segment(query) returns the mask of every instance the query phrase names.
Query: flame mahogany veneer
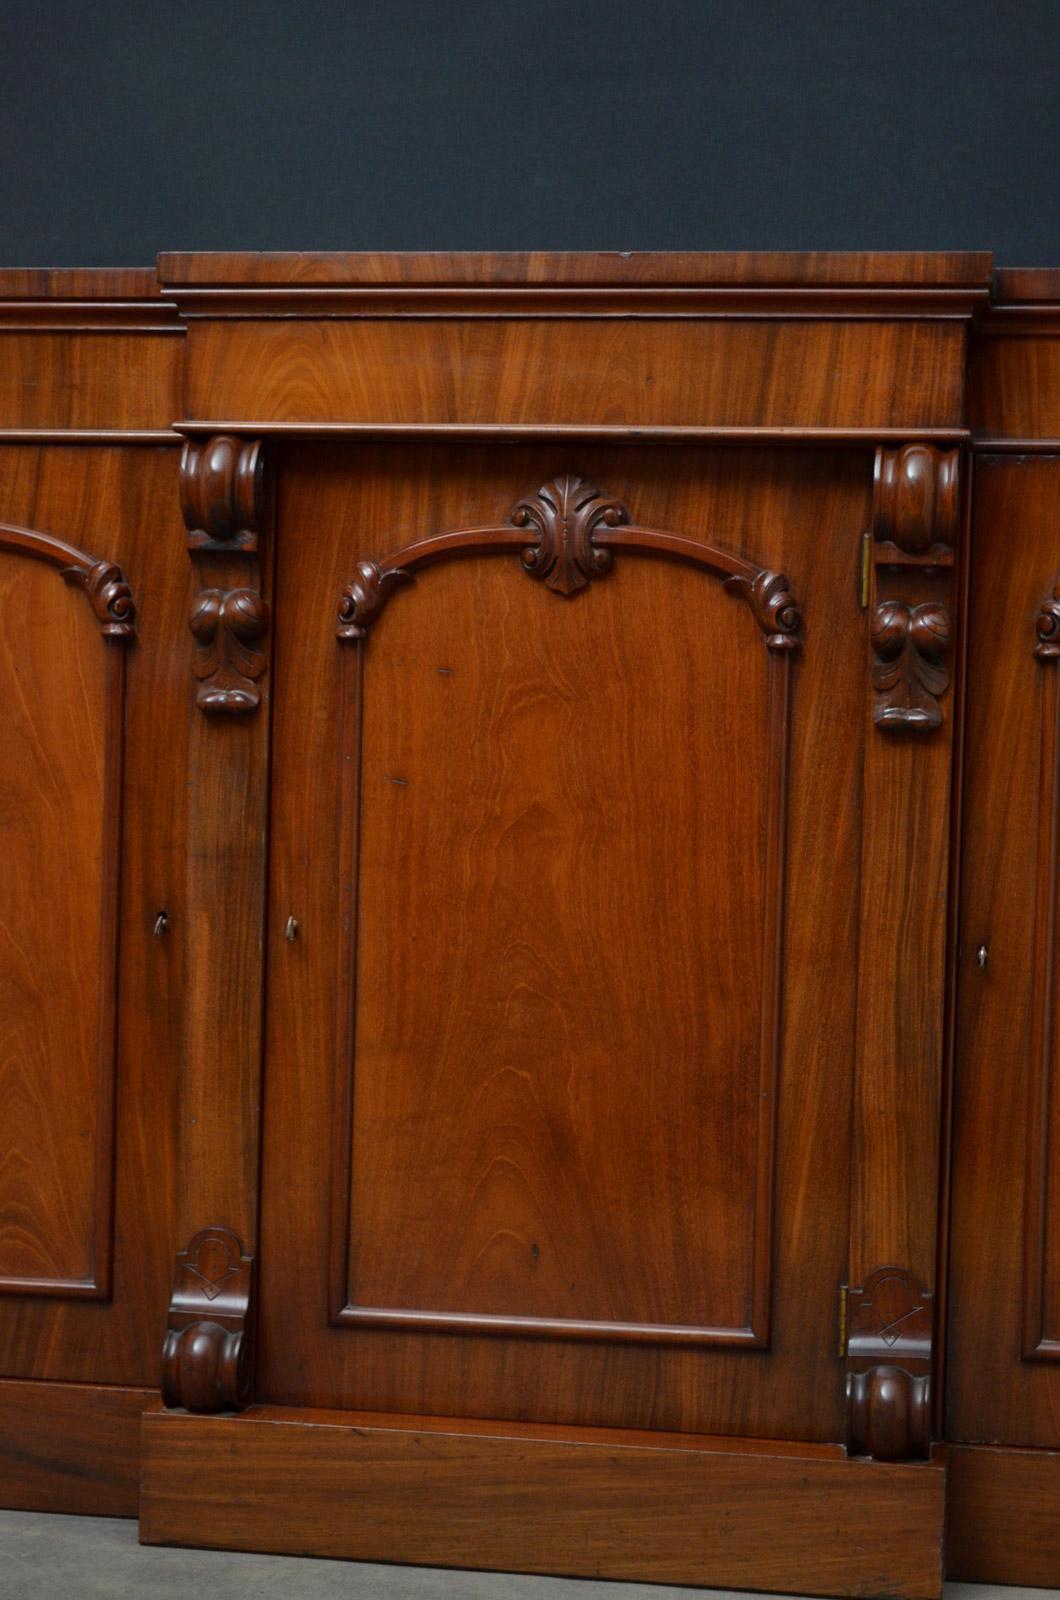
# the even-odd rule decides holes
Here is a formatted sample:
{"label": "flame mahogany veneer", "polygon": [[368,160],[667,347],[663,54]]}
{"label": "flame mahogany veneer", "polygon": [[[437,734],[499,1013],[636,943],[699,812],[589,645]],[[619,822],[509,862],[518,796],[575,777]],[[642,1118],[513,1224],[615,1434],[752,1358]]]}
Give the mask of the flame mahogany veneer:
{"label": "flame mahogany veneer", "polygon": [[156,271],[0,271],[0,686],[7,719],[0,749],[0,1096],[8,1138],[0,1173],[0,1503],[139,1517],[146,1542],[829,1594],[939,1596],[943,1576],[1060,1585],[1060,1096],[1054,1093],[1060,741],[1060,272],[994,272],[989,255],[163,255]]}

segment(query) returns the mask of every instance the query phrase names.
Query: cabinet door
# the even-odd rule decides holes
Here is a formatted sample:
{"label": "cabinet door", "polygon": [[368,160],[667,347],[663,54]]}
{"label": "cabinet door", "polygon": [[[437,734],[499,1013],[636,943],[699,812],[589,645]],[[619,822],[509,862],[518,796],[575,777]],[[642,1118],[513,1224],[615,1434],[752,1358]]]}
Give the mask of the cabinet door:
{"label": "cabinet door", "polygon": [[[186,581],[178,537],[166,535],[164,506],[173,499],[176,458],[172,449],[7,446],[0,449],[0,1121],[0,1378],[155,1387],[173,1244],[174,1139],[181,974],[169,937],[153,933],[160,912],[180,927],[184,683],[172,641],[186,632]],[[0,1428],[15,1432],[7,1389],[0,1399]]]}
{"label": "cabinet door", "polygon": [[855,580],[859,536],[869,520],[872,464],[864,452],[571,446],[303,446],[287,448],[280,468],[260,1344],[257,1397],[277,1403],[832,1440],[843,1438],[842,1368],[836,1356],[836,1303],[846,1264],[866,640]]}
{"label": "cabinet door", "polygon": [[1057,1447],[1060,1443],[1060,1054],[1056,937],[1060,776],[1060,457],[994,456],[977,464],[973,539],[962,902],[960,925],[947,1437],[962,1441]]}

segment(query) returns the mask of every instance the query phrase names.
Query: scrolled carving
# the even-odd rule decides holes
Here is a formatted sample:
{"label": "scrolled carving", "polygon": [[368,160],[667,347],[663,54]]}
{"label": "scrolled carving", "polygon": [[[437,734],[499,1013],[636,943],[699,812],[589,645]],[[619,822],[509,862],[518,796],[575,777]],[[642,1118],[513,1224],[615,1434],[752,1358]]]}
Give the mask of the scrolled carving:
{"label": "scrolled carving", "polygon": [[396,588],[426,566],[451,557],[518,550],[523,570],[555,592],[569,596],[611,571],[616,551],[620,549],[685,561],[721,580],[729,593],[745,599],[771,650],[789,651],[797,647],[801,615],[786,575],[757,567],[743,556],[689,535],[635,524],[624,503],[573,473],[565,473],[544,484],[535,494],[516,501],[505,524],[435,532],[378,560],[361,560],[340,599],[336,631],[340,641],[363,641]]}
{"label": "scrolled carving", "polygon": [[602,494],[596,485],[569,472],[543,485],[536,494],[516,503],[509,517],[514,528],[535,528],[540,537],[522,550],[522,566],[528,574],[543,581],[552,591],[569,596],[586,587],[590,580],[607,575],[613,564],[613,551],[593,544],[593,530],[599,527],[616,527],[630,523],[629,511],[618,499]]}
{"label": "scrolled carving", "polygon": [[774,650],[793,650],[799,645],[798,632],[802,624],[801,614],[788,579],[784,574],[761,569],[751,578],[739,575],[725,579],[724,588],[727,593],[745,600],[764,634],[767,648]]}
{"label": "scrolled carving", "polygon": [[253,1263],[236,1235],[224,1227],[201,1229],[178,1256],[163,1352],[161,1382],[164,1405],[204,1413],[241,1409],[250,1403],[252,1388],[250,1312],[253,1283]]}
{"label": "scrolled carving", "polygon": [[265,459],[261,441],[246,441],[230,435],[216,435],[208,440],[188,440],[183,449],[180,467],[180,485],[182,509],[191,549],[254,549],[263,516]]}
{"label": "scrolled carving", "polygon": [[122,641],[135,638],[135,606],[131,589],[120,566],[111,561],[98,558],[46,532],[9,524],[0,524],[0,551],[23,555],[58,569],[62,579],[85,594],[102,626],[103,637]]}
{"label": "scrolled carving", "polygon": [[1035,631],[1036,641],[1033,655],[1040,661],[1050,661],[1060,658],[1060,577],[1058,577],[1051,596],[1043,601],[1035,620]]}
{"label": "scrolled carving", "polygon": [[404,569],[383,570],[374,561],[364,560],[357,564],[356,577],[349,583],[341,596],[338,617],[337,638],[349,642],[366,638],[369,626],[376,620],[391,592],[402,583],[411,581],[413,575]]}
{"label": "scrolled carving", "polygon": [[900,600],[887,600],[878,604],[873,615],[870,637],[875,658],[872,668],[872,682],[877,694],[872,713],[874,723],[883,730],[927,732],[938,728],[943,720],[938,698],[947,690],[950,681],[947,660],[951,646],[951,625],[948,607],[934,602],[911,607]]}
{"label": "scrolled carving", "polygon": [[189,627],[199,646],[192,670],[201,683],[196,697],[199,708],[208,714],[245,714],[255,711],[261,701],[257,681],[265,670],[267,659],[262,646],[268,631],[269,617],[267,604],[257,591],[249,588],[232,589],[208,588],[199,592],[189,619]]}
{"label": "scrolled carving", "polygon": [[959,509],[959,453],[955,450],[945,451],[926,443],[912,442],[895,449],[881,448],[877,454],[874,489],[873,532],[877,544],[876,561],[892,556],[901,565],[904,557],[914,562],[949,559],[956,537]]}
{"label": "scrolled carving", "polygon": [[115,563],[101,560],[86,566],[72,566],[62,569],[62,577],[69,583],[83,589],[102,625],[102,633],[106,638],[127,639],[135,637],[135,606],[131,590],[120,567]]}
{"label": "scrolled carving", "polygon": [[922,1460],[929,1458],[931,1437],[930,1376],[923,1374],[917,1375],[895,1365],[877,1365],[865,1371],[850,1373],[847,1380],[848,1427],[847,1448],[850,1455],[869,1456],[880,1461]]}

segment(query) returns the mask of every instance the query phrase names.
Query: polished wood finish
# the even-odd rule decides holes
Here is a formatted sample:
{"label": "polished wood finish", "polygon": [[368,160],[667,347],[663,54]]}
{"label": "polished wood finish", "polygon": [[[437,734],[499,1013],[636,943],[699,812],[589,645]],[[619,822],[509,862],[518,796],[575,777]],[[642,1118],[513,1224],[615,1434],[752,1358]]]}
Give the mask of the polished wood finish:
{"label": "polished wood finish", "polygon": [[974,494],[960,912],[956,937],[955,1058],[946,1429],[953,1439],[997,1448],[955,1448],[949,1498],[949,1566],[954,1575],[977,1581],[1060,1583],[1058,1527],[1060,1382],[1060,1260],[1056,1236],[1056,971],[1057,739],[1056,640],[1057,529],[1060,525],[1060,338],[1060,275],[1028,272],[999,274],[997,303],[984,320],[972,355],[970,402],[979,432],[992,436],[977,447]]}
{"label": "polished wood finish", "polygon": [[145,1416],[141,1538],[146,1542],[294,1552],[324,1556],[672,1583],[692,1583],[835,1595],[864,1594],[862,1573],[871,1571],[874,1592],[932,1599],[941,1593],[941,1524],[944,1475],[941,1464],[895,1465],[846,1461],[837,1450],[653,1434],[557,1431],[482,1424],[473,1430],[440,1420],[259,1409],[240,1418],[195,1422],[173,1414]]}
{"label": "polished wood finish", "polygon": [[931,1328],[924,1309],[932,1304],[936,1272],[945,981],[946,895],[948,875],[952,723],[943,717],[940,701],[950,681],[943,665],[953,626],[953,573],[959,526],[959,462],[957,453],[914,442],[895,451],[881,446],[876,455],[872,522],[864,552],[863,600],[870,618],[870,729],[862,772],[862,843],[857,1052],[853,1108],[850,1257],[843,1350],[847,1358],[848,1447],[892,1459],[927,1455],[930,1439]]}
{"label": "polished wood finish", "polygon": [[[1060,1346],[1060,1266],[1055,1229],[1045,1223],[1056,1214],[1056,953],[1057,701],[1052,599],[1057,572],[1056,530],[1060,523],[1060,457],[986,457],[978,463],[974,526],[976,577],[972,598],[969,697],[974,710],[968,742],[959,1000],[950,1375],[949,1425],[956,1440],[1049,1448],[1054,1443],[1060,1376],[1053,1359]],[[1020,781],[1003,781],[1000,774],[1015,772]],[[989,1309],[989,1339],[982,1320]]]}
{"label": "polished wood finish", "polygon": [[992,257],[987,252],[477,252],[473,253],[241,252],[162,253],[158,259],[158,277],[165,286],[399,285],[428,286],[455,284],[501,287],[535,284],[621,287],[629,285],[840,288],[853,286],[986,289],[991,279]]}
{"label": "polished wood finish", "polygon": [[[578,421],[604,410],[609,421],[637,428],[664,424],[893,427],[960,426],[963,329],[959,322],[754,321],[560,319],[451,321],[337,319],[306,322],[290,317],[272,322],[207,321],[191,325],[186,403],[190,417],[365,423],[551,424]],[[826,381],[832,369],[859,372],[856,387]],[[253,394],[246,393],[246,372],[253,372]]]}
{"label": "polished wood finish", "polygon": [[969,1582],[1052,1588],[1060,1586],[1060,1452],[953,1446],[947,1450],[947,1514],[946,1577]]}
{"label": "polished wood finish", "polygon": [[[340,785],[338,879],[351,887],[341,926],[364,931],[370,955],[357,980],[369,991],[390,986],[402,1012],[401,1044],[376,1047],[382,1104],[373,1105],[371,1059],[343,1060],[335,1088],[336,1176],[330,1246],[332,1318],[388,1325],[662,1342],[768,1343],[772,1272],[774,1111],[779,1067],[791,654],[801,619],[786,579],[710,543],[634,523],[626,505],[571,474],[515,502],[506,525],[437,533],[377,562],[363,560],[340,605],[338,638],[359,647],[346,675],[343,758],[354,781]],[[711,839],[694,831],[693,813],[716,814],[723,800],[703,785],[679,797],[668,749],[642,729],[620,694],[608,708],[596,685],[602,652],[618,656],[615,624],[600,605],[544,610],[532,593],[520,605],[505,572],[503,628],[474,661],[460,635],[489,629],[490,579],[476,574],[465,600],[467,562],[432,617],[408,618],[453,665],[434,670],[444,683],[394,749],[393,668],[416,646],[391,625],[383,637],[387,729],[380,729],[369,690],[379,681],[374,654],[358,659],[386,596],[426,567],[457,557],[508,551],[553,593],[568,598],[612,572],[617,551],[670,557],[721,580],[721,591],[746,601],[768,649],[756,672],[752,655],[733,686],[737,726],[726,734],[718,717],[696,763],[758,762],[744,806],[747,833],[726,842],[727,854],[761,858],[744,888],[750,920],[715,894],[711,945],[697,933],[702,892],[679,914],[677,882],[667,900],[667,930],[655,921],[656,857],[635,837],[587,871],[570,851],[591,846],[596,796],[615,787],[610,748],[617,712],[626,728],[623,780],[637,773],[641,807],[661,833],[689,838],[694,855],[710,861]],[[398,952],[370,953],[384,932],[354,886],[380,884],[383,927],[393,895],[409,901],[401,942],[424,940],[401,863],[422,872],[413,840],[438,829],[436,879],[416,909],[430,918],[439,899],[476,937],[449,969],[463,1010],[465,974],[488,965],[495,938],[506,948],[504,967],[469,1003],[483,1009],[482,1025],[451,1015],[445,1077],[432,1096],[455,1107],[465,1125],[455,1138],[424,1128],[435,1151],[423,1172],[435,1209],[385,1191],[409,1163],[424,1164],[422,1143],[389,1145],[389,1127],[414,1125],[420,1091],[412,1077],[395,1118],[399,1058],[415,1063],[428,1049],[447,966],[429,974],[420,1026],[408,1014],[421,981],[417,961],[395,988],[382,979]],[[680,685],[673,713],[687,721],[693,694],[708,702],[713,688],[697,660],[694,681],[684,685],[651,628],[634,658],[628,584],[636,583],[646,618],[680,609],[713,652],[751,656],[756,636],[746,624],[731,626],[691,575],[669,585],[634,561],[611,615],[626,615],[622,645],[656,735],[667,727],[668,678]],[[518,920],[507,914],[494,932],[490,904],[509,893],[490,870],[469,889],[467,856],[449,816],[483,848],[494,808],[502,813],[499,847],[518,841],[520,874],[533,862],[547,887]],[[734,1208],[691,1242],[702,1278],[686,1288],[688,1241],[670,1238],[668,1217],[654,1219],[659,1276],[642,1285],[645,1234],[658,1195],[671,1216],[693,1214],[704,1167],[721,1171]],[[697,949],[698,983],[741,995],[748,1021],[742,1037],[721,1020],[665,1031],[681,948]],[[684,1172],[678,1134],[685,1097],[697,1099],[709,1121],[740,1122],[751,1168],[721,1141],[689,1147]],[[378,820],[369,788],[381,766],[422,774],[425,810],[410,795],[402,820]],[[483,748],[484,770],[434,775],[428,749],[441,714],[448,742],[473,754],[478,720],[497,733]],[[617,914],[624,918],[620,944],[639,952],[637,989],[627,1014],[602,959]],[[515,1039],[482,1079],[483,1128],[469,1141],[467,1060],[486,1056],[502,1025]],[[488,1170],[499,1118],[523,1121],[527,1130],[505,1158],[519,1173],[512,1195]],[[633,1142],[602,1192],[597,1188],[623,1131],[607,1107],[617,1098],[625,1116],[646,1089],[642,1115],[628,1119]],[[741,920],[733,951],[758,974],[746,983],[710,955],[728,918]],[[350,1015],[351,1038],[392,1034],[392,1018],[363,1017],[339,976],[340,1014]],[[538,682],[531,699],[544,701],[568,685],[562,722],[520,711],[521,681]],[[595,953],[597,998],[557,969],[579,949]],[[478,1317],[469,1305],[447,1312],[455,1270],[494,1303]],[[698,1326],[679,1310],[683,1299],[711,1305],[710,1288],[734,1280],[732,1293]],[[645,1010],[656,1017],[653,1049],[621,1064]],[[722,1083],[718,1039],[747,1070],[747,1090]],[[669,1171],[654,1170],[640,1143],[654,1114]],[[545,970],[547,1005],[521,998],[523,967]],[[440,1248],[438,1204],[451,1191],[453,1260]],[[507,1104],[503,1078],[532,1067],[532,1093]],[[349,1132],[354,1078],[375,1127]],[[650,1106],[661,1071],[672,1076],[674,1103],[662,1116]],[[459,1218],[478,1192],[481,1221],[459,1245]],[[406,1239],[405,1284],[386,1261],[395,1234]],[[569,757],[570,743],[600,746],[583,776]],[[487,651],[509,664],[487,698]],[[545,653],[559,653],[564,679],[539,678]],[[585,1175],[573,1186],[560,1150],[570,1144]],[[556,866],[570,881],[560,917],[552,884]],[[340,945],[340,974],[358,968],[353,939]],[[714,1103],[699,1084],[706,1059],[719,1080]],[[543,1240],[522,1238],[533,1276],[527,1279],[514,1241],[529,1229]],[[503,756],[511,799],[487,777]],[[512,1279],[507,1314],[488,1278]],[[442,887],[450,856],[466,886]],[[425,1268],[434,1309],[416,1305]],[[666,953],[663,969],[652,974],[650,951],[657,942]],[[574,1278],[596,1308],[579,1314]],[[638,1160],[649,1168],[636,1191],[629,1180]],[[612,889],[616,871],[626,890],[620,913]],[[434,574],[416,588],[427,602],[438,581]],[[519,1313],[527,1293],[541,1306],[536,1315]],[[348,1275],[366,1280],[352,1300]],[[578,1107],[564,1081],[581,1083]],[[497,1230],[513,1239],[498,1254]],[[765,737],[745,733],[758,720]]]}
{"label": "polished wood finish", "polygon": [[[27,967],[3,960],[4,983],[19,982],[30,1053],[29,1097],[12,1098],[15,1083],[7,1079],[3,1222],[7,1272],[31,1281],[9,1285],[0,1322],[0,1372],[7,1378],[63,1380],[81,1385],[158,1385],[159,1296],[164,1304],[171,1272],[175,1161],[170,1139],[177,1078],[182,980],[172,935],[154,936],[154,924],[163,909],[179,929],[184,806],[182,723],[171,645],[187,603],[175,508],[176,454],[170,449],[57,446],[0,448],[0,505],[8,525],[57,539],[45,560],[0,550],[9,601],[5,606],[5,830],[36,828],[20,849],[5,849],[4,895],[19,894],[5,912],[5,927],[36,965],[36,993]],[[121,591],[105,578],[95,596],[63,582],[61,572],[82,549],[119,568],[136,601],[136,639],[104,635],[109,625],[129,633],[129,611],[109,618],[104,594],[121,601]],[[12,1029],[21,1015],[9,998],[4,1007],[5,1073],[20,1072]],[[116,1035],[100,1004],[110,996],[117,985]],[[31,808],[24,790],[42,761]],[[95,1271],[86,1257],[92,1239],[98,1243]]]}
{"label": "polished wood finish", "polygon": [[112,332],[102,326],[81,331],[9,329],[0,324],[0,430],[80,431],[98,429],[165,430],[181,410],[180,391],[182,341],[165,327]]}
{"label": "polished wood finish", "polygon": [[130,1512],[140,1411],[159,1385],[166,1405],[144,1423],[146,1537],[840,1593],[937,1594],[948,1437],[951,1562],[967,1577],[1052,1573],[1060,1297],[1056,1229],[1056,858],[1060,811],[1060,497],[1060,273],[992,273],[984,255],[680,255],[163,256],[157,272],[0,272],[0,560],[10,734],[0,759],[7,871],[3,1092],[12,1153],[0,1166],[0,1423],[10,1504]]}
{"label": "polished wood finish", "polygon": [[257,1232],[263,974],[262,953],[268,808],[269,712],[267,679],[272,487],[260,445],[220,436],[183,447],[179,486],[189,553],[200,586],[190,613],[191,674],[198,686],[189,707],[188,777],[196,792],[188,823],[186,870],[187,982],[179,1138],[180,1188],[177,1259],[163,1355],[163,1387],[168,1403],[202,1412],[246,1405],[253,1392],[252,1266]]}
{"label": "polished wood finish", "polygon": [[[335,1140],[350,1148],[340,1095],[348,1067],[331,1001],[345,968],[341,932],[354,926],[338,889],[354,882],[339,853],[353,838],[356,778],[336,747],[344,694],[360,694],[355,645],[335,641],[336,604],[357,564],[406,531],[501,525],[513,504],[549,480],[552,451],[299,447],[286,453],[280,481],[277,678],[291,687],[276,703],[263,1253],[271,1285],[261,1301],[262,1392],[291,1404],[363,1404],[377,1408],[839,1438],[842,1378],[834,1360],[835,1286],[842,1278],[848,1174],[843,1146],[828,1137],[839,1104],[849,1104],[855,978],[846,959],[856,922],[858,742],[829,741],[829,784],[814,785],[823,728],[861,705],[864,629],[851,578],[871,495],[871,455],[586,450],[578,468],[648,528],[710,531],[714,545],[787,570],[818,649],[772,653],[748,608],[683,561],[616,548],[612,572],[568,599],[527,580],[520,549],[438,563],[394,596],[371,629],[364,659],[357,1052],[353,1207],[329,1205],[327,1186],[298,1179]],[[756,1157],[754,1082],[765,1043],[764,819],[778,804],[767,786],[770,690],[794,664],[785,883],[796,921],[785,933],[783,1032],[778,1060],[775,1266],[764,1278],[775,1304],[771,1351],[722,1347],[748,1341],[753,1216],[771,1179],[768,1153]],[[390,1328],[351,1318],[327,1326],[328,1236],[352,1223],[360,1292],[329,1304],[389,1307]],[[498,1338],[490,1317],[563,1320],[576,1349],[542,1336]],[[438,1063],[430,1118],[417,1111],[419,1059]],[[637,967],[634,981],[610,949],[616,917]],[[449,1330],[417,1331],[411,1312],[449,1318]],[[742,860],[738,894],[711,864]],[[673,1231],[671,1204],[695,1233],[691,1252]],[[738,808],[729,803],[735,771],[743,772]],[[691,1125],[680,1110],[687,1096],[701,1110]],[[694,1349],[714,1327],[722,1348]]]}
{"label": "polished wood finish", "polygon": [[[0,1092],[9,1133],[0,1186],[0,1293],[108,1297],[110,1285],[116,1042],[116,984],[125,708],[125,647],[135,634],[133,597],[120,568],[39,530],[0,524],[0,599],[5,619],[0,683],[10,715],[2,755],[3,852],[11,867],[0,890],[0,922],[7,951],[0,1000],[4,1032]],[[49,567],[90,603],[68,605]]]}
{"label": "polished wood finish", "polygon": [[139,1439],[142,1415],[158,1402],[154,1389],[0,1380],[0,1504],[5,1508],[92,1516],[135,1517],[139,1506]]}

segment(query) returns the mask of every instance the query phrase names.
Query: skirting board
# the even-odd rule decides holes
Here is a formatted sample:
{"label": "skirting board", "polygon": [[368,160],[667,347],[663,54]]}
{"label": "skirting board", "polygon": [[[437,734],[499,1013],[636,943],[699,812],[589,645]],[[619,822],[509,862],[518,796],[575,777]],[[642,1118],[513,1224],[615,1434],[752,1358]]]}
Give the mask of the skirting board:
{"label": "skirting board", "polygon": [[941,1592],[945,1471],[941,1457],[927,1464],[887,1464],[849,1460],[838,1446],[823,1446],[315,1411],[261,1406],[238,1416],[208,1417],[159,1410],[143,1417],[141,1542],[393,1562],[834,1595],[882,1595],[934,1600]]}
{"label": "skirting board", "polygon": [[138,1509],[140,1420],[147,1407],[160,1405],[157,1390],[37,1381],[0,1380],[0,1508],[135,1518]]}
{"label": "skirting board", "polygon": [[952,1445],[948,1449],[946,1576],[964,1581],[1042,1587],[1060,1587],[1060,1452],[1022,1449]]}

